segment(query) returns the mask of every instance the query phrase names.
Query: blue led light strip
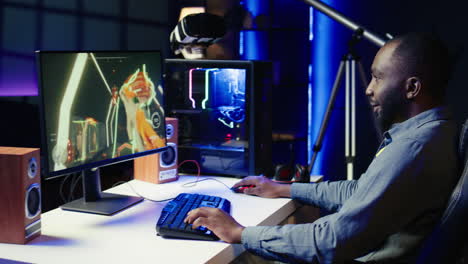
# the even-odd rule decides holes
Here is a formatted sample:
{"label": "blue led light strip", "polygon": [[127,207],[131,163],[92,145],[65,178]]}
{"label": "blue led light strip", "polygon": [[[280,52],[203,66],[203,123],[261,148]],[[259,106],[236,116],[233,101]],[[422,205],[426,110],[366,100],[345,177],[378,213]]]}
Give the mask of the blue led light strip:
{"label": "blue led light strip", "polygon": [[[307,160],[310,161],[312,157],[312,150],[314,142],[312,130],[313,123],[312,114],[312,102],[313,88],[312,81],[313,83],[312,70],[312,64],[309,64],[308,71],[308,125],[307,130],[308,128],[307,135],[308,133],[307,144],[307,150],[308,155]],[[314,20],[313,11],[314,13],[314,8],[310,6],[309,11],[309,41],[311,46],[312,46],[312,42],[314,38],[313,30]]]}

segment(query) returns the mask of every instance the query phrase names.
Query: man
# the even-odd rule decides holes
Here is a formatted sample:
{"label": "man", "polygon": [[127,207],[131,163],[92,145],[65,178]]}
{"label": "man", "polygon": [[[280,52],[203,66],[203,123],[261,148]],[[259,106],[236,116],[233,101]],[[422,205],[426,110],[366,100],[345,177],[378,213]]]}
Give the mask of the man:
{"label": "man", "polygon": [[449,75],[449,65],[447,51],[438,40],[428,35],[415,33],[402,36],[388,42],[378,52],[372,64],[372,80],[366,91],[379,125],[384,133],[384,140],[367,170],[358,180],[348,181],[324,182],[315,184],[297,183],[290,185],[276,183],[264,177],[247,177],[235,185],[254,184],[255,188],[247,189],[244,193],[266,197],[290,197],[309,204],[313,204],[334,212],[309,224],[279,226],[275,227],[244,227],[222,211],[210,208],[200,208],[190,212],[186,220],[195,227],[202,225],[210,229],[223,240],[230,243],[242,243],[247,250],[267,258],[289,262],[340,263],[356,259],[363,262],[394,263],[408,263],[414,257],[423,241],[439,219],[457,179],[458,169],[456,150],[456,127],[450,119],[449,113],[443,105],[445,88]]}

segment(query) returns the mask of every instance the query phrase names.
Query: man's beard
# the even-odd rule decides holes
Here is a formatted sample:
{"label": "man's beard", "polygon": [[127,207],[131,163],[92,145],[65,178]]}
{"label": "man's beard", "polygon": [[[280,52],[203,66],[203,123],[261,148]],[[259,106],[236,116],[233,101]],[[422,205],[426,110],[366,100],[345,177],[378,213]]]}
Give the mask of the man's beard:
{"label": "man's beard", "polygon": [[380,111],[375,113],[377,127],[381,133],[389,130],[393,124],[397,122],[397,120],[403,116],[402,113],[406,113],[407,109],[407,105],[404,98],[402,98],[400,94],[396,92],[392,93],[394,94],[389,94],[385,100],[380,105]]}

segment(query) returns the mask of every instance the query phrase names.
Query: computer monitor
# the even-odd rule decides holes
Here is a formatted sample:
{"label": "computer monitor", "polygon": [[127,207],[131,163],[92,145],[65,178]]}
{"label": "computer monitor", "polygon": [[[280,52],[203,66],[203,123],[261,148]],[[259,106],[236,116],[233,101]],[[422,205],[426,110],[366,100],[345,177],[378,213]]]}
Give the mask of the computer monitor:
{"label": "computer monitor", "polygon": [[162,70],[161,55],[159,51],[103,51],[71,52],[37,51],[37,57],[40,103],[40,119],[42,134],[42,142],[41,146],[43,175],[45,179],[76,172],[82,172],[84,197],[61,206],[62,209],[76,211],[108,215],[112,214],[142,200],[143,198],[110,194],[101,192],[99,168],[105,166],[166,150],[165,117],[163,107]]}
{"label": "computer monitor", "polygon": [[[215,60],[199,60],[165,59],[165,82],[166,92],[165,109],[168,116],[177,117],[179,121],[178,160],[195,160],[200,164],[202,174],[211,175],[242,176],[263,174],[267,175],[271,170],[271,118],[272,63],[263,61]],[[178,169],[183,172],[192,173],[197,171],[187,166]]]}

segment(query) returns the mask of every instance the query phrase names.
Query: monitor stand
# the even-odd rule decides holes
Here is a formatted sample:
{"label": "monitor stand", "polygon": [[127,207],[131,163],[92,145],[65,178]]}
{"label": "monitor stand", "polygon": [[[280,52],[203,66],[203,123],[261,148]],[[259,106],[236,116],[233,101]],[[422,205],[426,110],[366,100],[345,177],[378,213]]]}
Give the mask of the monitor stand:
{"label": "monitor stand", "polygon": [[111,215],[127,208],[134,204],[141,202],[144,198],[138,197],[121,195],[101,192],[100,177],[99,168],[93,168],[93,169],[82,170],[82,180],[84,197],[80,199],[70,202],[61,206],[62,210],[81,212],[104,215]]}

